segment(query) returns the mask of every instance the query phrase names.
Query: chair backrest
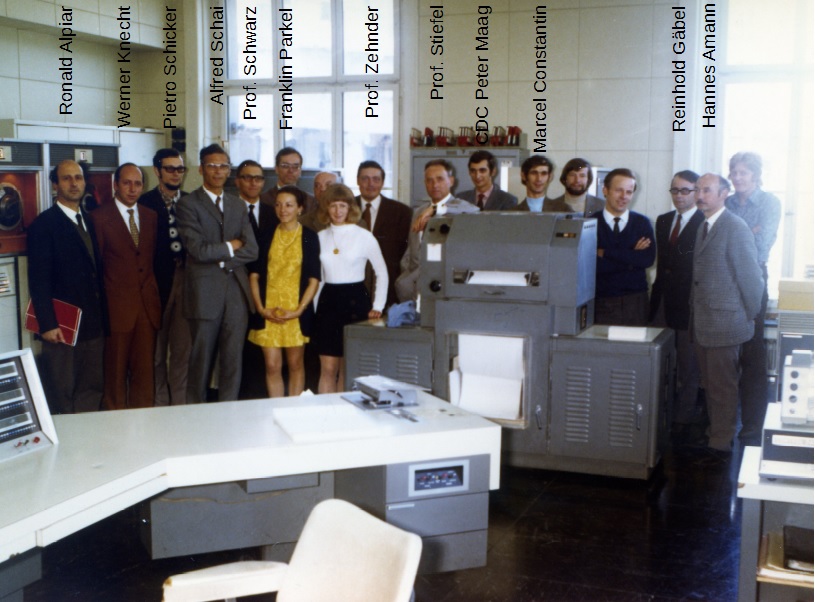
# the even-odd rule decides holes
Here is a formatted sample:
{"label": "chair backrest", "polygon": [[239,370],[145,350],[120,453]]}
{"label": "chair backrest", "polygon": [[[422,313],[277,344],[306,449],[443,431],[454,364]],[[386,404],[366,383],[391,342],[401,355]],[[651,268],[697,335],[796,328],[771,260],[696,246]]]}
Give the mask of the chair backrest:
{"label": "chair backrest", "polygon": [[374,517],[346,501],[331,499],[322,502],[315,507],[308,519],[289,564],[289,568],[277,597],[278,602],[348,602],[352,601],[409,602],[421,554],[422,542],[418,535],[406,532]]}

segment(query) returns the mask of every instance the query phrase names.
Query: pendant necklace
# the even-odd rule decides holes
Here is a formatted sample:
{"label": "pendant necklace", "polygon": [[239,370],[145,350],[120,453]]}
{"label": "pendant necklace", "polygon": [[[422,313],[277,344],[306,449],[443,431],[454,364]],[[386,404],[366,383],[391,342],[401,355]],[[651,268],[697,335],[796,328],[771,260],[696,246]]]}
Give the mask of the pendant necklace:
{"label": "pendant necklace", "polygon": [[334,229],[334,225],[332,224],[329,229],[330,229],[331,234],[332,238],[332,241],[334,244],[333,254],[338,255],[340,252],[336,241]]}

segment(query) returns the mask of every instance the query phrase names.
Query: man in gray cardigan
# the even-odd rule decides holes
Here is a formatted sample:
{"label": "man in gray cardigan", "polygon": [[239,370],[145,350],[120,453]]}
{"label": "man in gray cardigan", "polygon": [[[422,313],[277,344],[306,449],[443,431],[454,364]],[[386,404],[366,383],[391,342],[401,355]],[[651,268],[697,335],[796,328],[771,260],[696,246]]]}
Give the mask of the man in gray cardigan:
{"label": "man in gray cardigan", "polygon": [[733,439],[736,433],[739,393],[739,359],[742,345],[753,337],[754,320],[759,311],[764,284],[751,231],[744,221],[726,208],[725,201],[730,189],[729,181],[719,175],[707,174],[699,179],[696,185],[698,207],[707,219],[698,230],[695,247],[691,296],[691,328],[706,395],[710,425],[708,435],[709,452],[717,459],[725,460],[730,456]]}

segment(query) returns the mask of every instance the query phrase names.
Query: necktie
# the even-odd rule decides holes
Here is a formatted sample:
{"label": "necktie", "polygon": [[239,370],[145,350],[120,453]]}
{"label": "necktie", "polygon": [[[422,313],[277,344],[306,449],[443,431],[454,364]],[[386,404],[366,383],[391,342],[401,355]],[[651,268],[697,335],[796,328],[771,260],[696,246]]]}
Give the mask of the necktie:
{"label": "necktie", "polygon": [[80,213],[77,213],[75,217],[79,228],[81,232],[85,232],[87,230],[85,230],[82,217]]}
{"label": "necktie", "polygon": [[616,235],[620,233],[620,229],[619,224],[621,218],[619,217],[614,217],[614,224],[613,233]]}
{"label": "necktie", "polygon": [[258,225],[254,211],[255,207],[255,204],[249,204],[249,220],[255,234],[257,235],[258,229]]}
{"label": "necktie", "polygon": [[704,241],[706,238],[708,234],[709,228],[709,222],[705,221],[703,229],[702,240]]}
{"label": "necktie", "polygon": [[223,210],[221,206],[221,197],[217,196],[215,200],[215,203],[216,207],[221,214],[222,216],[223,214]]}
{"label": "necktie", "polygon": [[669,241],[671,246],[675,246],[677,242],[681,227],[682,216],[678,215],[675,226],[672,231],[670,237]]}
{"label": "necktie", "polygon": [[367,229],[372,231],[371,214],[371,208],[372,202],[366,202],[362,217],[366,224]]}
{"label": "necktie", "polygon": [[477,202],[479,209],[483,210],[484,208],[484,204],[485,196],[483,193],[479,193]]}
{"label": "necktie", "polygon": [[130,233],[134,243],[137,248],[139,245],[139,231],[135,220],[134,213],[134,209],[128,209],[127,211],[129,215],[129,223]]}

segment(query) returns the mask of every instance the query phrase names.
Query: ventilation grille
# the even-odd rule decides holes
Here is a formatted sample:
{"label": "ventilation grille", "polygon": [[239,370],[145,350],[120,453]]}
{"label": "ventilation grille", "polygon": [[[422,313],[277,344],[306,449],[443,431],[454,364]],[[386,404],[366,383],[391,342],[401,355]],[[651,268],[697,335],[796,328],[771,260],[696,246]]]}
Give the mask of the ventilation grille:
{"label": "ventilation grille", "polygon": [[636,372],[632,370],[624,370],[612,369],[610,374],[609,397],[609,420],[608,427],[609,445],[617,447],[632,447],[634,442],[636,419]]}
{"label": "ventilation grille", "polygon": [[797,334],[812,334],[814,327],[813,312],[785,311],[782,310],[778,312],[778,328],[779,332]]}
{"label": "ventilation grille", "polygon": [[359,375],[362,376],[375,375],[380,373],[380,358],[378,353],[364,352],[360,352],[358,356],[359,368]]}
{"label": "ventilation grille", "polygon": [[592,370],[588,367],[569,367],[566,371],[566,393],[565,426],[564,438],[567,442],[578,443],[589,443],[591,416],[591,380]]}
{"label": "ventilation grille", "polygon": [[420,381],[419,366],[419,359],[416,355],[404,354],[398,354],[396,361],[396,379],[410,384],[421,385]]}

